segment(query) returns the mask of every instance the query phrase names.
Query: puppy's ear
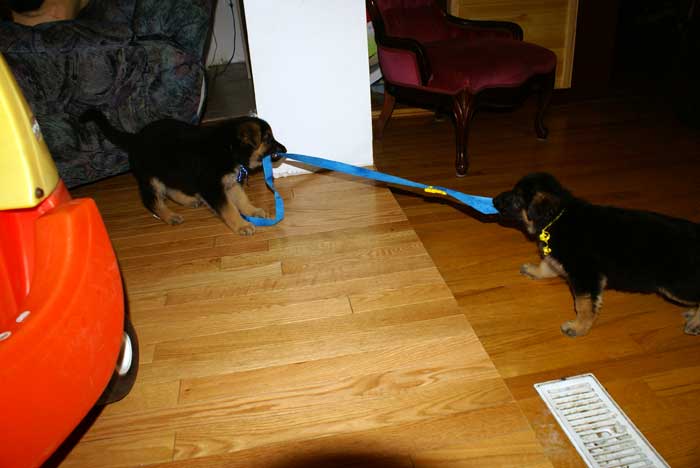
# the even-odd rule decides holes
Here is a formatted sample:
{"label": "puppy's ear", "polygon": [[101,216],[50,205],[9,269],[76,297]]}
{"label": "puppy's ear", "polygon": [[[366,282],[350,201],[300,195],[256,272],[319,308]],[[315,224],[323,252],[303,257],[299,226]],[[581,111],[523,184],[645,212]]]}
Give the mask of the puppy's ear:
{"label": "puppy's ear", "polygon": [[537,192],[533,197],[528,207],[527,212],[528,218],[537,224],[543,223],[547,223],[553,219],[559,213],[561,205],[561,199],[554,194],[542,192]]}
{"label": "puppy's ear", "polygon": [[248,122],[240,125],[237,131],[237,136],[240,142],[244,145],[250,146],[252,148],[257,148],[261,143],[261,133],[260,126],[252,122]]}

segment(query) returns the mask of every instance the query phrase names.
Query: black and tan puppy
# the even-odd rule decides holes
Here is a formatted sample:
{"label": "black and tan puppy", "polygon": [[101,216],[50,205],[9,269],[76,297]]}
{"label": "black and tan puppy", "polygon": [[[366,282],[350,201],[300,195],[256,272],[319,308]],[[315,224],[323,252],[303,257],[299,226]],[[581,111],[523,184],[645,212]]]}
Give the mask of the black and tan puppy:
{"label": "black and tan puppy", "polygon": [[596,318],[602,303],[604,288],[641,293],[659,293],[672,301],[693,307],[686,314],[685,334],[700,335],[700,224],[651,212],[595,205],[575,197],[558,183],[553,176],[543,173],[535,173],[523,177],[512,190],[500,194],[494,200],[494,205],[502,216],[522,223],[528,233],[537,240],[542,260],[538,265],[526,264],[521,267],[521,273],[535,279],[563,276],[567,279],[575,300],[576,319],[562,324],[561,329],[566,335],[574,337],[588,333]]}
{"label": "black and tan puppy", "polygon": [[179,224],[183,222],[182,216],[170,210],[166,204],[166,198],[182,205],[195,207],[205,203],[220,216],[233,231],[241,235],[253,235],[255,227],[241,217],[241,213],[247,216],[266,217],[265,211],[251,204],[242,186],[247,177],[249,171],[260,167],[264,156],[270,154],[275,163],[280,162],[287,148],[275,140],[270,126],[262,119],[251,117],[233,119],[211,126],[196,126],[169,119],[153,122],[134,134],[123,132],[113,127],[99,111],[89,110],[80,117],[82,122],[95,121],[108,139],[128,152],[131,169],[137,180],[143,203],[154,215],[169,224]]}

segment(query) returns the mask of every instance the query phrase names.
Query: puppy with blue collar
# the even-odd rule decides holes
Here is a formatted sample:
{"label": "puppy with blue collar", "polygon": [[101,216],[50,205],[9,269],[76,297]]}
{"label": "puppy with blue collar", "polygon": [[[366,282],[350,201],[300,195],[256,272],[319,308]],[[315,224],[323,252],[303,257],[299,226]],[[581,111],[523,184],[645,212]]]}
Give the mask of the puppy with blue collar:
{"label": "puppy with blue collar", "polygon": [[263,157],[270,154],[275,165],[281,164],[286,148],[274,138],[270,125],[262,119],[251,116],[232,119],[206,126],[197,126],[170,119],[160,120],[149,124],[137,133],[128,133],[115,128],[102,113],[96,110],[89,110],[81,116],[81,122],[95,122],[109,141],[127,151],[132,172],[136,179],[144,206],[158,218],[171,225],[183,223],[183,217],[170,209],[166,203],[168,199],[181,205],[195,207],[206,204],[236,233],[245,236],[254,234],[255,228],[251,223],[243,219],[241,215],[263,218],[268,216],[264,210],[253,205],[248,198],[243,187],[249,172],[261,167]]}

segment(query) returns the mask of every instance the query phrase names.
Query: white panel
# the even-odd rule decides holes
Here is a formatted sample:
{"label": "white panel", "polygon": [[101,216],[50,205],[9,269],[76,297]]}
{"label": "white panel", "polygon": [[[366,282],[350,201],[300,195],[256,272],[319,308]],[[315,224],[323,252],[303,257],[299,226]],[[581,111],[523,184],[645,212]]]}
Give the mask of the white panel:
{"label": "white panel", "polygon": [[[251,64],[258,116],[270,122],[277,139],[285,145],[289,152],[317,156],[363,166],[372,165],[372,138],[365,2],[344,0],[244,0]],[[286,164],[275,170],[276,176],[302,172],[296,168]]]}

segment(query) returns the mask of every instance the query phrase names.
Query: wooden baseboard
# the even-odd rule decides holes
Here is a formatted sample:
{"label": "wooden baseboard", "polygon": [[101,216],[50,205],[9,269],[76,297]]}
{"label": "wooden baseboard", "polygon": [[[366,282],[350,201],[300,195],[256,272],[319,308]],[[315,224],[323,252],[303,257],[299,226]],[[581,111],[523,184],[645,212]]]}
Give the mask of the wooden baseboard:
{"label": "wooden baseboard", "polygon": [[[392,118],[412,117],[433,115],[435,111],[431,111],[426,109],[414,107],[404,107],[400,108],[396,108],[392,114]],[[378,119],[381,112],[381,109],[372,109],[372,119]]]}

